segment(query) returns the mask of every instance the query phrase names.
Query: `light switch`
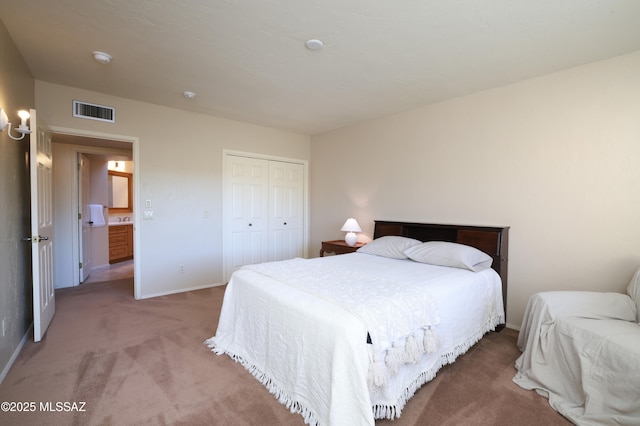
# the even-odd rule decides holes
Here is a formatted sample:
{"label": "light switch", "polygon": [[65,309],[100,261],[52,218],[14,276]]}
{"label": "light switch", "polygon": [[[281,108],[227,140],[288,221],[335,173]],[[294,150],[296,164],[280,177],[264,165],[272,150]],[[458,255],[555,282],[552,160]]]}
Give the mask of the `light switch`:
{"label": "light switch", "polygon": [[145,208],[151,208],[151,201],[150,199],[146,199],[145,202]]}

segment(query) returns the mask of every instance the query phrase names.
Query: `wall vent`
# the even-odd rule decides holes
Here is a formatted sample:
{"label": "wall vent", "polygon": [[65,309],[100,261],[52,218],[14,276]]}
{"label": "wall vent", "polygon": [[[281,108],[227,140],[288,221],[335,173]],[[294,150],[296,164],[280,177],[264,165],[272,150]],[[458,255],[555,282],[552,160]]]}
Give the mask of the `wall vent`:
{"label": "wall vent", "polygon": [[108,122],[115,123],[115,108],[111,107],[73,100],[73,116],[76,117],[89,119]]}

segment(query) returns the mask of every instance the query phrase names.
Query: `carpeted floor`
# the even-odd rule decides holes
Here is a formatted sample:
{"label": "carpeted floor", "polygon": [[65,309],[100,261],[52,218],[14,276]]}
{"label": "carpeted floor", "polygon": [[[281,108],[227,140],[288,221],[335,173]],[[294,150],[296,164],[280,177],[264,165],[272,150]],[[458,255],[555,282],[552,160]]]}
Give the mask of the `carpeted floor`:
{"label": "carpeted floor", "polygon": [[[215,356],[202,342],[214,334],[225,288],[220,287],[137,301],[133,299],[132,279],[116,280],[56,291],[56,314],[44,340],[39,343],[27,342],[0,388],[0,401],[20,402],[33,412],[0,412],[0,425],[303,425],[302,418],[286,409],[240,365],[225,356]],[[508,329],[498,333],[490,333],[454,364],[441,370],[435,380],[423,387],[406,406],[401,418],[394,421],[377,421],[377,425],[403,426],[424,425],[566,425],[571,424],[550,408],[545,398],[521,389],[510,381],[515,372],[513,364],[519,353],[515,345],[517,333]]]}

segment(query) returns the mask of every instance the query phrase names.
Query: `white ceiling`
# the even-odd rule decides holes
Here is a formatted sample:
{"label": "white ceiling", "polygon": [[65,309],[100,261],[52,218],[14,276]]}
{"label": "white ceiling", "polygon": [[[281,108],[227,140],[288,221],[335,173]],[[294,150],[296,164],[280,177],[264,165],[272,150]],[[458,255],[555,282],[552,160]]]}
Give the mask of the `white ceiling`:
{"label": "white ceiling", "polygon": [[[370,119],[586,63],[640,50],[640,0],[85,0],[0,0],[0,17],[36,79],[153,103],[312,135]],[[94,61],[91,53],[97,49],[113,55],[113,61],[105,66]],[[326,45],[322,51],[309,51],[303,43],[310,38],[320,38]],[[185,100],[183,91],[195,91],[196,99]]]}

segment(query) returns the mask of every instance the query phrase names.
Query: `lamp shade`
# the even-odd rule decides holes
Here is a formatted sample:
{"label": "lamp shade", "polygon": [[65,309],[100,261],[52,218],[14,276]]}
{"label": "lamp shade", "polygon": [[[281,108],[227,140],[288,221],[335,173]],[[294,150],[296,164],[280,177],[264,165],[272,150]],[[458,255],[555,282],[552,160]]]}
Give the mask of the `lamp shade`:
{"label": "lamp shade", "polygon": [[362,232],[362,230],[359,225],[357,221],[353,218],[348,218],[344,224],[341,229],[341,231],[350,232]]}

